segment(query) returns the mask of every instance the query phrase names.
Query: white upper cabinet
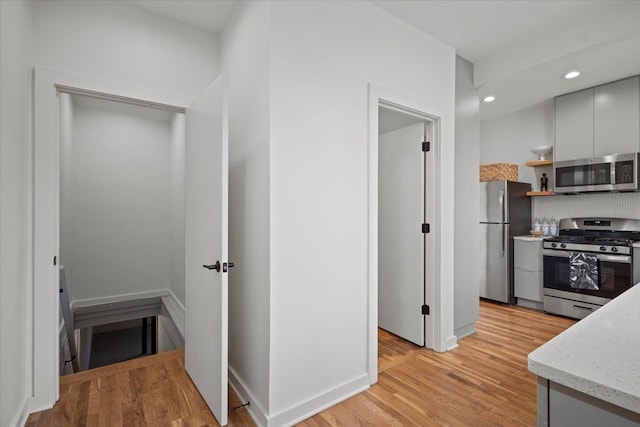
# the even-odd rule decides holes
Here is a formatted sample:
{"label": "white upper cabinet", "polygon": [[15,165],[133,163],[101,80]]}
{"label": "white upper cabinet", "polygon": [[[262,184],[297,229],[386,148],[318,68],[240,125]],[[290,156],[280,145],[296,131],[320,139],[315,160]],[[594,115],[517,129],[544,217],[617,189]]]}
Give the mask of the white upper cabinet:
{"label": "white upper cabinet", "polygon": [[594,136],[594,105],[593,88],[561,96],[555,98],[555,138],[554,157],[555,161],[570,160],[591,157],[593,156]]}
{"label": "white upper cabinet", "polygon": [[554,157],[555,161],[571,160],[615,154],[624,154],[640,151],[640,77],[636,76],[631,78],[557,97],[555,101],[555,138]]}
{"label": "white upper cabinet", "polygon": [[622,154],[640,151],[640,77],[635,77],[594,88],[594,156],[598,157],[613,154]]}

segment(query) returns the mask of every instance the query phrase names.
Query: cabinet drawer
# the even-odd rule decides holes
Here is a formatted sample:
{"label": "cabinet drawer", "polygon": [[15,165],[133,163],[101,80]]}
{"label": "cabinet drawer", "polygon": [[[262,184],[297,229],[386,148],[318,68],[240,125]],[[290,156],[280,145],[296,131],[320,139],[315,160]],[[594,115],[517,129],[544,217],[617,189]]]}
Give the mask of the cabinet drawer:
{"label": "cabinet drawer", "polygon": [[518,268],[531,271],[542,271],[543,267],[542,250],[542,241],[528,241],[516,239],[514,241],[514,268]]}
{"label": "cabinet drawer", "polygon": [[514,296],[517,298],[522,298],[533,301],[542,302],[543,300],[542,272],[538,271],[529,271],[518,269],[514,269]]}

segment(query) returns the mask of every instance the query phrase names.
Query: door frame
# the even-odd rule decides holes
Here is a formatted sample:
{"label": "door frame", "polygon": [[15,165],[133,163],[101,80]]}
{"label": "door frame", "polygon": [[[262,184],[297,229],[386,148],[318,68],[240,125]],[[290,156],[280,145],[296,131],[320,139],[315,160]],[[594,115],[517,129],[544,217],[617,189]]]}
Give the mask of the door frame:
{"label": "door frame", "polygon": [[441,151],[441,117],[446,116],[439,108],[428,103],[383,87],[370,83],[368,89],[368,150],[369,154],[368,165],[368,352],[367,356],[369,381],[371,385],[377,382],[378,376],[378,185],[378,170],[379,142],[378,133],[379,105],[423,119],[431,126],[431,153],[427,156],[426,185],[426,219],[431,225],[426,244],[426,286],[425,293],[426,303],[430,305],[430,315],[425,318],[425,347],[441,352],[449,350],[457,345],[453,330],[453,290],[443,286],[441,279],[441,266],[448,255],[441,256],[442,234],[447,232],[443,228],[441,218],[443,149]]}
{"label": "door frame", "polygon": [[33,322],[33,338],[32,397],[29,410],[35,412],[51,408],[59,398],[59,330],[59,298],[57,266],[53,266],[53,259],[58,256],[59,244],[59,118],[58,91],[82,94],[175,111],[184,112],[193,99],[188,97],[178,96],[83,75],[37,67],[34,73],[34,131],[33,162],[34,168],[33,187],[33,303],[31,307]]}

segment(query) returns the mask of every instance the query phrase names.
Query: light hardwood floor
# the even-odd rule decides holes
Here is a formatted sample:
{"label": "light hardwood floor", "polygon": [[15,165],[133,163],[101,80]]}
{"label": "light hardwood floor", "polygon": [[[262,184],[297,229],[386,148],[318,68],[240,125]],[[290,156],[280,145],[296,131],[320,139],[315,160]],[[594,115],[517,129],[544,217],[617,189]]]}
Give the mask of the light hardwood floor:
{"label": "light hardwood floor", "polygon": [[482,301],[480,305],[480,319],[476,325],[477,333],[459,341],[459,347],[447,353],[436,353],[401,340],[385,331],[379,332],[379,382],[369,389],[303,422],[299,426],[342,426],[361,425],[386,426],[536,426],[536,378],[527,370],[527,354],[576,322],[572,320],[518,307],[509,307]]}
{"label": "light hardwood floor", "polygon": [[[459,347],[452,351],[440,354],[411,344],[383,330],[379,331],[379,382],[369,389],[302,422],[298,426],[350,426],[359,425],[382,426],[533,426],[536,421],[536,395],[535,378],[527,369],[527,354],[574,323],[572,320],[518,307],[509,307],[482,301],[480,307],[480,320],[476,323],[477,332],[459,342]],[[60,400],[53,409],[30,416],[26,426],[217,426],[216,422],[183,369],[183,352],[179,350],[67,376],[61,378]],[[234,411],[231,407],[240,403],[234,394],[230,392],[229,426],[255,426],[244,407]]]}

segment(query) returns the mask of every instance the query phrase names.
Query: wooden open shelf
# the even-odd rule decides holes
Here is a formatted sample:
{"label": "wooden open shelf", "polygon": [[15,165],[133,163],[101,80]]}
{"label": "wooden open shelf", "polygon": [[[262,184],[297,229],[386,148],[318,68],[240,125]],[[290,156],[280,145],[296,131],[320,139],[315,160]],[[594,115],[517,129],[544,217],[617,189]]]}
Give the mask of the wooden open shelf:
{"label": "wooden open shelf", "polygon": [[526,163],[527,166],[531,167],[548,166],[553,165],[553,160],[539,160],[535,161],[531,161]]}
{"label": "wooden open shelf", "polygon": [[530,191],[525,193],[527,197],[528,196],[552,196],[556,194],[552,191]]}

